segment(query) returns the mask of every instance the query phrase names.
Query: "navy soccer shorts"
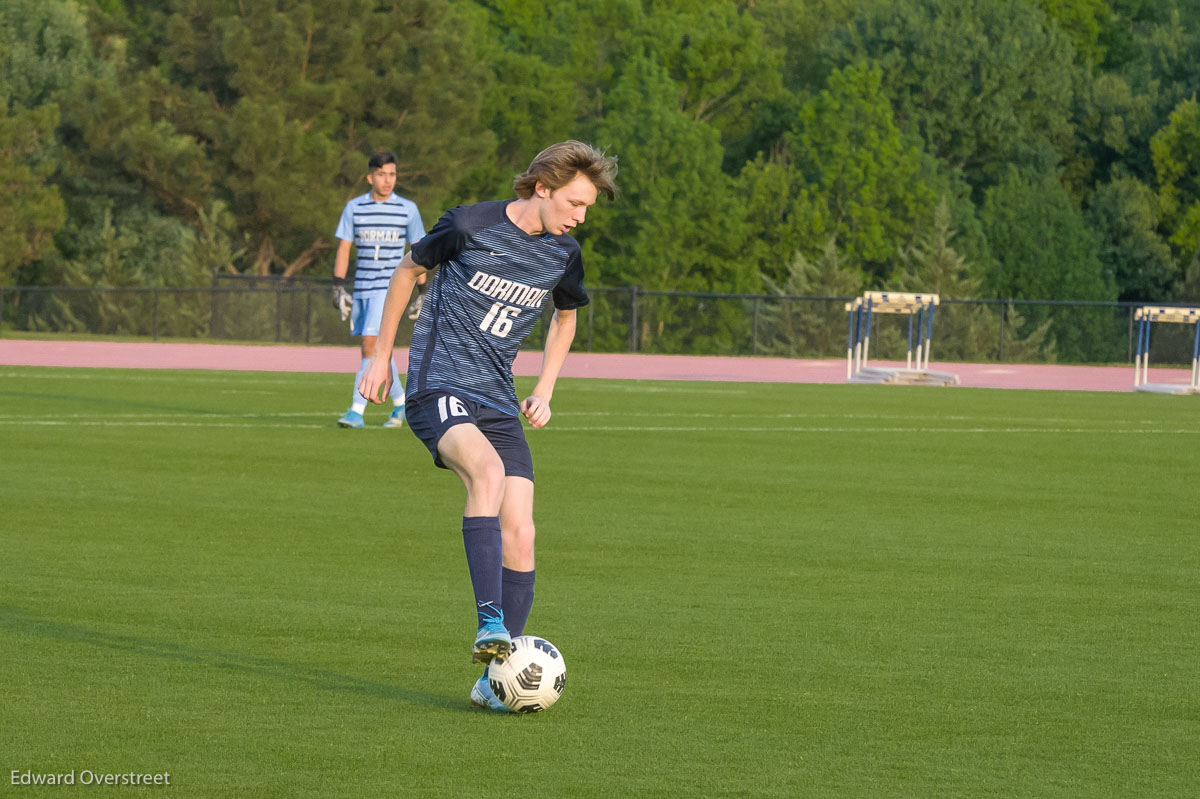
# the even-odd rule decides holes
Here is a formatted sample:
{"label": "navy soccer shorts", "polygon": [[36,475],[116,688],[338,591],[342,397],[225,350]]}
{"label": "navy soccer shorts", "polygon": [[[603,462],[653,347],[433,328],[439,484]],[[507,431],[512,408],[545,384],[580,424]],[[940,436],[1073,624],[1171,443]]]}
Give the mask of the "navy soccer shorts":
{"label": "navy soccer shorts", "polygon": [[494,447],[501,459],[507,476],[523,477],[532,481],[534,477],[532,458],[520,419],[469,399],[456,397],[450,392],[442,390],[428,390],[407,396],[405,407],[405,416],[410,428],[432,454],[435,464],[441,468],[448,468],[437,453],[438,443],[447,430],[458,424],[474,424]]}

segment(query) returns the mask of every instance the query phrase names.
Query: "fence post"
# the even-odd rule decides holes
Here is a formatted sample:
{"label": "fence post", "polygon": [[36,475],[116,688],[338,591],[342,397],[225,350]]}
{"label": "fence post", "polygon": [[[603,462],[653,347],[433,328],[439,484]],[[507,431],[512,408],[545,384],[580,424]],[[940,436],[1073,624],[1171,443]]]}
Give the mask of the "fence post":
{"label": "fence post", "polygon": [[1127,362],[1133,362],[1133,349],[1134,345],[1133,341],[1134,321],[1134,307],[1130,305],[1129,310],[1128,337]]}
{"label": "fence post", "polygon": [[152,289],[153,313],[153,317],[152,340],[158,342],[159,317],[159,294],[157,288]]}
{"label": "fence post", "polygon": [[210,337],[215,338],[219,338],[219,314],[218,291],[218,283],[215,268],[213,272],[210,323]]}
{"label": "fence post", "polygon": [[758,351],[758,337],[759,321],[760,299],[757,295],[754,299],[753,308],[752,343],[752,354],[757,355]]}
{"label": "fence post", "polygon": [[637,352],[637,347],[638,335],[637,331],[638,321],[638,287],[635,285],[630,287],[631,301],[630,341],[629,348],[629,352]]}
{"label": "fence post", "polygon": [[305,341],[307,345],[311,343],[311,318],[312,286],[306,287],[306,306],[305,329]]}
{"label": "fence post", "polygon": [[281,341],[282,307],[282,279],[276,283],[276,323],[275,340],[277,343]]}
{"label": "fence post", "polygon": [[1003,305],[1002,316],[1002,323],[999,336],[999,352],[998,361],[1004,362],[1004,337],[1008,322],[1008,312],[1010,300]]}
{"label": "fence post", "polygon": [[594,308],[596,303],[589,303],[588,307],[587,330],[587,352],[592,352],[593,346]]}

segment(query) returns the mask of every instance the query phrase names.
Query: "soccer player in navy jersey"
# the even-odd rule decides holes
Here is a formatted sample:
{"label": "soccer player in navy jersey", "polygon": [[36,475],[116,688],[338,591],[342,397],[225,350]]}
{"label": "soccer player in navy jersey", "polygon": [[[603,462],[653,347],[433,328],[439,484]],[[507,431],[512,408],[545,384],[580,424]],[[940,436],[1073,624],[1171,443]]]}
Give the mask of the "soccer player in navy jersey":
{"label": "soccer player in navy jersey", "polygon": [[[369,158],[367,179],[372,191],[348,201],[341,216],[335,235],[340,240],[334,264],[334,306],[341,312],[343,320],[350,316],[352,335],[361,336],[361,359],[350,408],[337,422],[344,428],[363,428],[367,399],[358,392],[358,384],[374,352],[389,281],[405,253],[406,242],[409,247],[424,236],[425,230],[416,204],[393,193],[397,177],[396,156],[390,152],[379,152]],[[393,363],[390,395],[395,407],[383,427],[398,427],[403,425],[405,394]],[[356,267],[352,296],[344,289],[352,244],[356,250]]]}
{"label": "soccer player in navy jersey", "polygon": [[[376,350],[358,386],[361,394],[377,404],[395,378],[389,367],[396,329],[418,277],[432,272],[409,352],[408,377],[408,425],[429,450],[437,466],[456,472],[467,490],[461,529],[475,601],[477,627],[472,660],[485,664],[484,674],[471,689],[471,701],[479,706],[506,711],[488,685],[486,664],[510,654],[512,637],[522,633],[532,605],[535,574],[533,505],[534,471],[520,416],[536,430],[551,419],[550,403],[557,378],[575,334],[577,309],[588,304],[580,247],[568,232],[581,223],[600,192],[615,198],[616,159],[585,143],[567,141],[547,147],[513,183],[518,199],[461,206],[448,211],[401,262],[389,284]],[[518,402],[511,367],[520,345],[533,328],[547,299],[553,300],[555,312],[547,334],[541,370],[532,394]]]}

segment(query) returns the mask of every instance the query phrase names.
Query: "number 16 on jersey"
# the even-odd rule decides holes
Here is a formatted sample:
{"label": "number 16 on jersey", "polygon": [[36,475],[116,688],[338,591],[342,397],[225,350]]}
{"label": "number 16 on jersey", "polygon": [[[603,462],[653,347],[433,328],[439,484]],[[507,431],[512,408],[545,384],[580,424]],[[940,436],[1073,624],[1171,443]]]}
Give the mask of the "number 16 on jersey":
{"label": "number 16 on jersey", "polygon": [[516,316],[520,315],[522,309],[495,301],[479,326],[484,332],[489,332],[498,337],[507,337],[512,328]]}

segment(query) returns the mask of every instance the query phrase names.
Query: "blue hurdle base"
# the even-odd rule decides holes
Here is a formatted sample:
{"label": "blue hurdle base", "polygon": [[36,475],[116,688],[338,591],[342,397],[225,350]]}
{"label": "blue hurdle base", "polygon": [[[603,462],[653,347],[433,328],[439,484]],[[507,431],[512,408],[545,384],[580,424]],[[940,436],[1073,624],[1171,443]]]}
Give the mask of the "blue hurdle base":
{"label": "blue hurdle base", "polygon": [[863,367],[853,374],[847,382],[854,383],[900,385],[958,385],[960,381],[957,375],[946,372],[924,369],[887,368],[883,367]]}
{"label": "blue hurdle base", "polygon": [[1134,391],[1153,393],[1180,395],[1185,395],[1200,394],[1200,388],[1195,387],[1183,384],[1166,384],[1147,383],[1134,386]]}

